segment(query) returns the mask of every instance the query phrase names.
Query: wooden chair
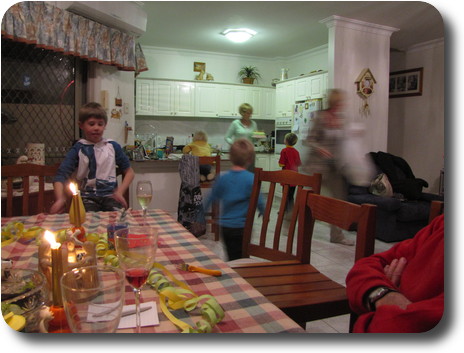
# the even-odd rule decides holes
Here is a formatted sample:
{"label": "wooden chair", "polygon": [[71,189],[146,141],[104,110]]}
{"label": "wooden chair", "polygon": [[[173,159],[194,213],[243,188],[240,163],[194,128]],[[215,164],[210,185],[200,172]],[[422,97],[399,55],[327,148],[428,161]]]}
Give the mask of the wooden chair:
{"label": "wooden chair", "polygon": [[[211,231],[214,235],[215,241],[219,241],[220,237],[220,231],[219,226],[217,222],[219,215],[219,204],[216,202],[214,202],[211,207],[211,212],[205,212],[207,223],[211,225]],[[220,155],[217,155],[213,157],[199,157],[199,164],[208,164],[212,165],[212,170],[214,167],[215,173],[215,179],[219,177],[221,169],[220,168],[220,163],[221,159]],[[212,188],[213,184],[214,184],[214,180],[210,181],[200,182],[200,188]]]}
{"label": "wooden chair", "polygon": [[[60,164],[56,164],[51,166],[32,164],[16,164],[14,165],[5,165],[1,167],[2,178],[7,177],[7,181],[6,212],[6,216],[11,217],[14,215],[31,215],[32,212],[37,213],[48,212],[51,205],[46,199],[45,183],[47,177],[54,177]],[[22,178],[22,188],[23,194],[21,198],[21,206],[17,207],[14,207],[13,185],[13,180],[17,178]],[[30,193],[30,188],[29,177],[38,175],[39,181],[39,188],[37,193]],[[36,206],[31,204],[32,199],[36,199]],[[49,192],[53,193],[53,189]]]}
{"label": "wooden chair", "polygon": [[429,223],[431,223],[433,219],[440,215],[444,213],[444,203],[443,201],[439,201],[435,200],[431,202],[430,206],[429,219]]}
{"label": "wooden chair", "polygon": [[281,261],[262,262],[247,264],[239,264],[233,268],[268,299],[305,329],[306,322],[343,314],[351,313],[344,286],[332,280],[310,264],[311,246],[314,225],[316,220],[333,224],[345,230],[357,230],[355,261],[362,257],[370,255],[374,252],[375,230],[375,206],[365,204],[359,205],[319,195],[308,190],[301,190],[298,196],[299,208],[298,213],[298,233],[296,245],[296,257]]}

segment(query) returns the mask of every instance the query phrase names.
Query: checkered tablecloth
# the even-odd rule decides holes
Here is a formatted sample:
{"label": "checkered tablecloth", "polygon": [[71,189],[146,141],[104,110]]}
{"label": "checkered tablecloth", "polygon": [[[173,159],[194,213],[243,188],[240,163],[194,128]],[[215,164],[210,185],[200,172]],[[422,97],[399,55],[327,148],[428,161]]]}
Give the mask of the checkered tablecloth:
{"label": "checkered tablecloth", "polygon": [[[147,222],[154,227],[158,228],[159,238],[158,262],[165,266],[177,279],[188,284],[197,295],[209,294],[214,296],[225,312],[225,318],[213,328],[214,333],[256,333],[303,332],[302,328],[293,321],[255,289],[176,221],[167,213],[161,210],[149,210]],[[20,240],[2,247],[2,258],[12,259],[14,268],[24,268],[37,269],[38,263],[38,247],[33,240]],[[11,221],[19,221],[24,223],[25,228],[36,226],[55,231],[69,226],[69,218],[67,214],[51,215],[40,214],[26,217],[2,218],[2,227]],[[159,299],[156,291],[145,285],[142,292],[142,302],[157,301],[160,326],[142,327],[142,332],[149,333],[178,333],[179,329],[169,321],[159,308]],[[117,212],[88,212],[84,226],[88,233],[106,233],[106,225],[117,217]],[[213,269],[219,269],[223,273],[221,277],[213,277],[205,274],[180,271],[174,265],[181,262]],[[201,317],[198,311],[188,313],[183,310],[175,310],[174,314],[177,318],[194,326]],[[131,211],[126,220],[132,225],[143,224],[143,219],[141,211]],[[131,287],[127,284],[125,304],[134,304],[134,297]],[[117,332],[135,332],[135,329],[124,329]]]}

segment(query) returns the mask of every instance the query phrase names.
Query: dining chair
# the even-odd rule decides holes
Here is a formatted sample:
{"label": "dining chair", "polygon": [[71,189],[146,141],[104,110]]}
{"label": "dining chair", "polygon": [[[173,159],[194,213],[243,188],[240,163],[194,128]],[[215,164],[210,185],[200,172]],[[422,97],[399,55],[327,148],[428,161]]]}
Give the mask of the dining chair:
{"label": "dining chair", "polygon": [[433,200],[430,205],[429,219],[429,223],[431,223],[434,218],[444,213],[444,203],[443,201]]}
{"label": "dining chair", "polygon": [[[362,257],[371,255],[374,251],[375,231],[375,216],[376,206],[365,204],[359,205],[317,194],[310,190],[302,189],[298,196],[299,207],[298,214],[298,228],[295,255],[291,258],[268,262],[240,263],[233,267],[241,276],[302,327],[305,328],[307,322],[344,314],[352,314],[347,299],[345,287],[317,269],[311,262],[311,249],[314,226],[316,221],[333,224],[347,231],[356,230],[356,248],[353,263]],[[352,326],[350,321],[350,331]]]}
{"label": "dining chair", "polygon": [[[215,179],[210,181],[206,181],[200,182],[200,188],[205,189],[212,188],[215,181],[219,177],[221,168],[221,157],[218,153],[218,155],[209,157],[207,156],[199,157],[199,164],[210,164],[214,168],[215,174]],[[213,202],[211,207],[211,211],[205,210],[205,216],[207,223],[211,225],[211,231],[214,235],[215,241],[219,241],[220,237],[220,228],[218,223],[219,213],[219,202]]]}
{"label": "dining chair", "polygon": [[[59,164],[51,165],[40,165],[27,163],[25,164],[5,165],[1,167],[2,178],[6,178],[6,216],[11,217],[14,215],[31,215],[31,212],[39,213],[48,212],[51,204],[47,197],[45,187],[46,179],[54,177],[58,171]],[[22,194],[20,206],[14,205],[14,191],[13,186],[14,180],[20,178],[21,178],[22,184]],[[37,193],[31,191],[30,178],[35,176],[38,176],[38,189]],[[47,191],[47,193],[53,193],[53,189],[52,191]],[[35,203],[31,202],[37,199]]]}

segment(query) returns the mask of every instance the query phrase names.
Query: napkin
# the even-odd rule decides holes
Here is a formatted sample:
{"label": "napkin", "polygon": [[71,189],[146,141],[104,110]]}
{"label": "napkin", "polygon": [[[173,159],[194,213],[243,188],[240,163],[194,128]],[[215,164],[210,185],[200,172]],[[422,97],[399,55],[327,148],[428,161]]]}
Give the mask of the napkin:
{"label": "napkin", "polygon": [[[148,326],[155,326],[159,325],[159,320],[157,306],[156,302],[152,301],[150,302],[141,303],[140,306],[141,308],[150,307],[150,309],[141,313],[141,327]],[[119,324],[118,329],[132,328],[136,327],[136,314],[125,316],[126,317],[121,317]],[[135,304],[127,305],[123,306],[123,311],[131,310],[135,310]]]}

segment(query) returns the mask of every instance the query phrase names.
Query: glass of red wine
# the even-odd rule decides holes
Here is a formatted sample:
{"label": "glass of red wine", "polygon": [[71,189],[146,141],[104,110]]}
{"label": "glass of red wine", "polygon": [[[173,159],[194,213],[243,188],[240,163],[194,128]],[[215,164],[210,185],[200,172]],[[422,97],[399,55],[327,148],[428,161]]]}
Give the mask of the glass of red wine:
{"label": "glass of red wine", "polygon": [[137,333],[141,333],[140,306],[140,301],[141,287],[145,284],[151,268],[154,262],[157,249],[158,235],[155,228],[147,226],[129,226],[128,228],[117,230],[114,235],[115,243],[115,248],[118,256],[120,269],[124,270],[126,279],[132,287],[135,296],[136,316],[136,325]]}

